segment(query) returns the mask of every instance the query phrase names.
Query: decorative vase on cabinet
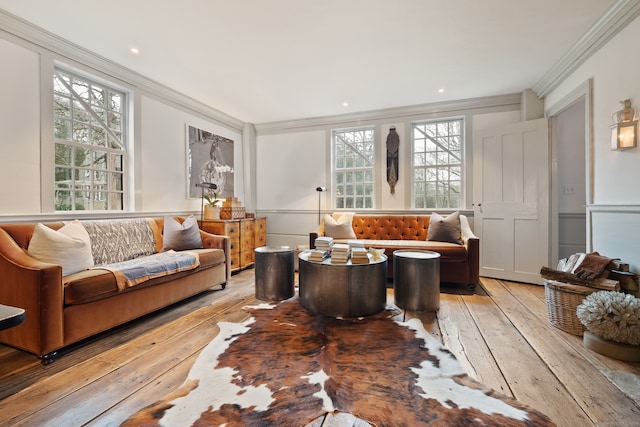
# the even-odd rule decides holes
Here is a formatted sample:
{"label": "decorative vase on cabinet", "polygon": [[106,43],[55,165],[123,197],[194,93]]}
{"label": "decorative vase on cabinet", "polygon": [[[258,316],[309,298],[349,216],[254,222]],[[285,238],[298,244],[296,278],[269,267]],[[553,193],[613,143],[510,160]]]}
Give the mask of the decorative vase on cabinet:
{"label": "decorative vase on cabinet", "polygon": [[204,208],[204,219],[207,220],[216,220],[220,219],[220,207],[218,206],[205,205]]}

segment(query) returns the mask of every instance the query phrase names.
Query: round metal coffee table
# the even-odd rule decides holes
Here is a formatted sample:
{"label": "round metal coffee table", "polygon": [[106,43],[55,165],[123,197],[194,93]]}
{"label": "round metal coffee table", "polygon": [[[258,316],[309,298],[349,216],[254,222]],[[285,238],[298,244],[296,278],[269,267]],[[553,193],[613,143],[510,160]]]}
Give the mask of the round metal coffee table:
{"label": "round metal coffee table", "polygon": [[383,254],[379,260],[372,260],[367,264],[352,264],[350,260],[345,264],[335,264],[329,259],[319,262],[307,260],[311,251],[306,251],[299,254],[299,295],[300,303],[309,313],[335,317],[359,317],[371,315],[383,311],[386,305],[387,257]]}

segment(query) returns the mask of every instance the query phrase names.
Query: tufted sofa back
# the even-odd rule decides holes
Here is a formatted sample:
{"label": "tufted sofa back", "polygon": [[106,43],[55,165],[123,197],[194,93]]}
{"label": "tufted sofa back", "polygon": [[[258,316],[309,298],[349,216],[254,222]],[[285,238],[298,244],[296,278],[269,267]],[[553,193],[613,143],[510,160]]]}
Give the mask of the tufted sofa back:
{"label": "tufted sofa back", "polygon": [[357,239],[392,240],[426,240],[430,216],[370,215],[354,215],[352,225]]}

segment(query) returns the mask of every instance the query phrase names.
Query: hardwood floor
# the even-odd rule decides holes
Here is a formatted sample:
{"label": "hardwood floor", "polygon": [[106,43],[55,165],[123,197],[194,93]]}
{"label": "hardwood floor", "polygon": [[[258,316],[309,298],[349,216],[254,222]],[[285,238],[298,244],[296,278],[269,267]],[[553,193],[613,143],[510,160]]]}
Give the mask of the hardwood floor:
{"label": "hardwood floor", "polygon": [[[217,321],[242,321],[247,316],[240,307],[254,301],[254,270],[250,269],[233,276],[225,290],[213,290],[99,336],[69,351],[52,364],[43,366],[35,356],[0,344],[0,426],[16,425],[33,426],[116,426],[139,409],[154,402],[181,384],[199,352],[217,333]],[[458,359],[470,376],[545,413],[561,427],[604,426],[640,426],[640,363],[627,363],[605,357],[584,349],[581,338],[558,330],[548,323],[543,287],[483,278],[473,294],[464,287],[444,285],[438,314],[407,313],[421,318],[427,330],[439,337]],[[316,421],[313,425],[360,425],[351,417],[345,415]],[[388,290],[389,301],[393,301],[393,292]]]}

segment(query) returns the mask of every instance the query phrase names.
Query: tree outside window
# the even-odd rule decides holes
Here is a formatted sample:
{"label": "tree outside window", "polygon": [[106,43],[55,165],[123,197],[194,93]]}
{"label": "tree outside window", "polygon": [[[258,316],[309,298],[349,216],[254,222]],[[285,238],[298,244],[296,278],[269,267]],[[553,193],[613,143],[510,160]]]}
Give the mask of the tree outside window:
{"label": "tree outside window", "polygon": [[55,210],[60,211],[89,210],[123,210],[125,197],[124,174],[124,166],[127,157],[125,124],[126,114],[126,93],[56,68],[53,79],[55,165]]}
{"label": "tree outside window", "polygon": [[334,130],[332,134],[332,145],[334,184],[334,191],[333,195],[335,209],[372,209],[374,205],[374,165],[375,161],[374,148],[374,132],[373,128],[352,130]]}
{"label": "tree outside window", "polygon": [[412,127],[412,156],[413,178],[413,207],[417,209],[459,209],[462,205],[462,181],[464,137],[463,132],[463,118],[439,121],[414,123]]}

